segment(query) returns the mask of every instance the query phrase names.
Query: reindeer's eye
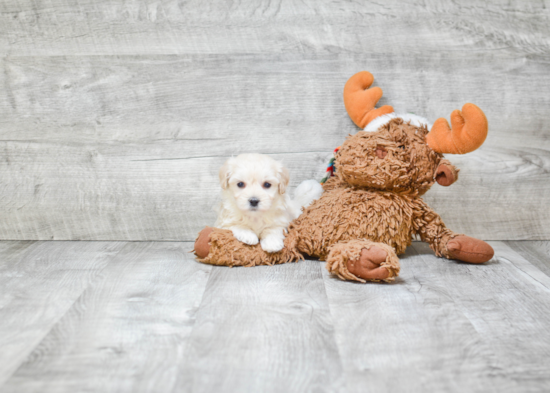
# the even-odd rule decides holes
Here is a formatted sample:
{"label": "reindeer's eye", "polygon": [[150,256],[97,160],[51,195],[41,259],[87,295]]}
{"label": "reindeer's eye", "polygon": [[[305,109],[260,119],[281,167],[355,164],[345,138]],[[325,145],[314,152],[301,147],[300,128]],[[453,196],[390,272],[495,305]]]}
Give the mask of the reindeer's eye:
{"label": "reindeer's eye", "polygon": [[267,189],[271,187],[271,183],[267,182],[266,181],[263,185],[263,187]]}
{"label": "reindeer's eye", "polygon": [[237,185],[239,188],[243,188],[245,187],[245,183],[244,182],[241,182],[237,183]]}

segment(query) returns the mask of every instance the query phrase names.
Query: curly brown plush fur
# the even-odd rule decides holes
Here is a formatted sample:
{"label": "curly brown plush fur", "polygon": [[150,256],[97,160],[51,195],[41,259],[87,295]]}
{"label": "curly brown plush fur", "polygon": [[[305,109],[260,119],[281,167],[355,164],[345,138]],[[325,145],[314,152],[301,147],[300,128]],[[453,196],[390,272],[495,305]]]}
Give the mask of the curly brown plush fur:
{"label": "curly brown plush fur", "polygon": [[449,185],[457,179],[459,171],[426,143],[427,129],[406,123],[400,118],[394,118],[375,132],[361,131],[347,139],[336,154],[337,176],[330,179],[324,184],[324,195],[305,209],[302,215],[290,224],[283,251],[269,254],[263,251],[259,245],[249,246],[234,240],[231,231],[216,229],[196,240],[202,244],[209,240],[209,249],[197,253],[201,262],[218,265],[235,266],[271,265],[303,259],[304,254],[327,261],[327,270],[345,280],[363,281],[393,281],[400,269],[397,255],[403,253],[415,236],[428,243],[437,256],[460,259],[467,262],[480,263],[489,260],[493,254],[492,248],[485,242],[452,232],[444,224],[439,215],[427,206],[421,197],[436,181],[444,185]]}

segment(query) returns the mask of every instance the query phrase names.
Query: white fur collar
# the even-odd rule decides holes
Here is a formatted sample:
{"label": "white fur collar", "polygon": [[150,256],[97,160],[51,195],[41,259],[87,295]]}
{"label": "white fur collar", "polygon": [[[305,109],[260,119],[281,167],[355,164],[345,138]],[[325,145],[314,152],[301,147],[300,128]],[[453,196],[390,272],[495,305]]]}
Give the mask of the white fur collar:
{"label": "white fur collar", "polygon": [[387,124],[391,120],[395,118],[401,118],[406,122],[410,122],[410,124],[416,126],[427,125],[428,130],[431,130],[432,125],[426,118],[413,114],[397,114],[393,111],[392,113],[383,115],[378,117],[374,119],[365,127],[364,131],[371,132],[379,131],[378,130],[381,126]]}

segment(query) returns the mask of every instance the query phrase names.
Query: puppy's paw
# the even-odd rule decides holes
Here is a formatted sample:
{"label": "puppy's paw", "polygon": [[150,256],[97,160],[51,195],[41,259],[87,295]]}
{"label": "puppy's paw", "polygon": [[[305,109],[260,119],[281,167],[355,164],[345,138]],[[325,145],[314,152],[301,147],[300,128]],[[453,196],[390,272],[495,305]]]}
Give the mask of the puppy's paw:
{"label": "puppy's paw", "polygon": [[263,250],[269,253],[272,253],[277,252],[283,249],[284,247],[284,236],[281,236],[271,235],[261,239],[260,243]]}
{"label": "puppy's paw", "polygon": [[233,227],[232,232],[235,238],[243,243],[250,245],[254,245],[258,244],[259,240],[258,236],[253,232],[251,230],[238,228],[234,228]]}

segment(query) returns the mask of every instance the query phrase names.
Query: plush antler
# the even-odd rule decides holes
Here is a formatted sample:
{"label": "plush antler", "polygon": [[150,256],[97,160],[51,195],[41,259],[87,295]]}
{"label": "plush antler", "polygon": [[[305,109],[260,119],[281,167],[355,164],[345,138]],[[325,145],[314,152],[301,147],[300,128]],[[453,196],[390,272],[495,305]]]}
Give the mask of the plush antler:
{"label": "plush antler", "polygon": [[458,110],[454,110],[451,115],[452,130],[446,119],[440,118],[435,121],[430,132],[426,137],[427,144],[435,151],[439,153],[462,154],[468,153],[473,151],[480,147],[486,139],[488,131],[488,123],[485,115],[481,109],[474,104],[468,103],[463,106],[462,111]]}
{"label": "plush antler", "polygon": [[393,107],[387,105],[374,109],[375,105],[379,101],[383,94],[382,89],[378,87],[370,88],[374,80],[373,76],[370,72],[362,71],[352,76],[346,83],[344,89],[344,103],[348,114],[354,123],[362,129],[366,127],[369,122],[379,116],[394,112]]}

